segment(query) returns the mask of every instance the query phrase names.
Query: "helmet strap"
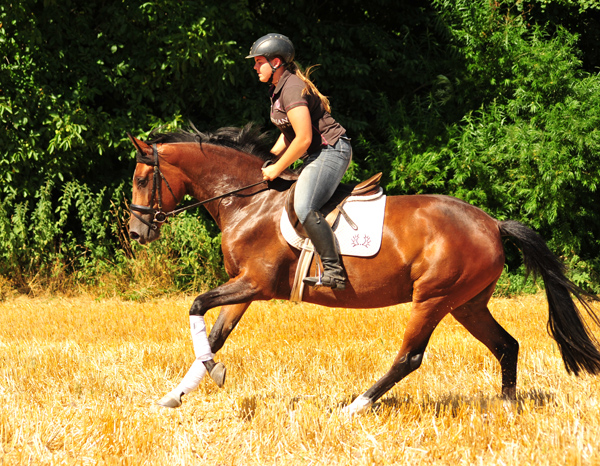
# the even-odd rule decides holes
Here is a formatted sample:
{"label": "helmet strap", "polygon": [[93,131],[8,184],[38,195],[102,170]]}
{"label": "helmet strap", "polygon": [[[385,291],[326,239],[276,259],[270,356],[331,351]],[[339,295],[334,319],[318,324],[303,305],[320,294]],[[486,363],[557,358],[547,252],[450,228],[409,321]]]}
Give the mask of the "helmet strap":
{"label": "helmet strap", "polygon": [[267,83],[271,85],[273,85],[273,81],[274,75],[277,70],[283,66],[285,66],[285,64],[283,63],[278,66],[274,66],[271,61],[272,60],[267,59],[267,61],[271,68],[272,72],[272,73]]}

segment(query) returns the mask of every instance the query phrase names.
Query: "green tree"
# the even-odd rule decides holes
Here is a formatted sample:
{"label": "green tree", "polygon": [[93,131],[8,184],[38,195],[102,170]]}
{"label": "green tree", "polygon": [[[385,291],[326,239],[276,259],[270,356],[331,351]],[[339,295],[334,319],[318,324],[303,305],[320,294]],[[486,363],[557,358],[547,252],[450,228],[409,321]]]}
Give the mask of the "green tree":
{"label": "green tree", "polygon": [[[174,0],[149,1],[11,0],[0,5],[0,261],[0,273],[24,278],[65,272],[91,280],[96,269],[127,268],[133,252],[123,233],[123,193],[129,192],[134,162],[126,131],[142,137],[159,125],[170,131],[192,122],[202,130],[257,121],[269,129],[267,87],[257,81],[251,61],[244,59],[253,40],[269,31],[285,32],[294,42],[301,65],[322,64],[313,75],[319,88],[330,97],[335,115],[352,136],[356,156],[346,179],[355,181],[377,171],[384,171],[384,183],[389,194],[435,193],[452,194],[476,204],[497,217],[523,221],[539,230],[556,251],[575,264],[580,283],[599,287],[599,208],[594,201],[599,177],[597,119],[600,13],[597,2],[585,0],[532,0],[527,2],[436,0],[429,2],[376,0],[366,5],[355,0],[315,3],[301,0],[288,3],[252,0],[185,2]],[[165,244],[152,250],[182,272],[178,287],[201,280],[212,283],[222,275],[217,259],[218,233],[205,213],[174,224]],[[182,233],[182,224],[204,239],[201,244]],[[212,269],[206,274],[193,266],[195,249],[199,262]]]}

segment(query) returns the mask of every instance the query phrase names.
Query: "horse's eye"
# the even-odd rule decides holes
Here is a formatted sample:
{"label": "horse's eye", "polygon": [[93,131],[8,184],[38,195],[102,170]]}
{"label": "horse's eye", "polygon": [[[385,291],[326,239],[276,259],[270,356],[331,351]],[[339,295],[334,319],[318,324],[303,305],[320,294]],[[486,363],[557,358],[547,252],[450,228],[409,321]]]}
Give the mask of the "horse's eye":
{"label": "horse's eye", "polygon": [[142,188],[146,187],[148,183],[148,179],[146,178],[140,178],[142,177],[138,178],[137,177],[136,181],[138,188]]}

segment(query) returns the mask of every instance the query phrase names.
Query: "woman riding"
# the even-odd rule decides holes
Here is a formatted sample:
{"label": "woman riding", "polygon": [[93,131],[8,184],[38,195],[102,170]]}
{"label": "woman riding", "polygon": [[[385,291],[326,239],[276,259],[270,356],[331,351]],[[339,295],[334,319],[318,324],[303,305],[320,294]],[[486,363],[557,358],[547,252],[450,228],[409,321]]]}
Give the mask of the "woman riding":
{"label": "woman riding", "polygon": [[256,71],[260,81],[271,84],[270,93],[271,106],[270,119],[282,132],[271,150],[278,158],[276,162],[262,169],[263,179],[272,181],[297,160],[303,158],[304,165],[296,185],[294,209],[307,234],[321,258],[324,270],[322,278],[308,277],[303,282],[311,286],[320,285],[339,290],[346,289],[346,278],[337,249],[335,237],[330,226],[319,211],[334,193],[350,163],[353,148],[344,128],[331,117],[329,102],[309,79],[310,69],[303,74],[294,61],[295,49],[289,38],[280,34],[270,33],[255,41],[247,58],[254,58]]}

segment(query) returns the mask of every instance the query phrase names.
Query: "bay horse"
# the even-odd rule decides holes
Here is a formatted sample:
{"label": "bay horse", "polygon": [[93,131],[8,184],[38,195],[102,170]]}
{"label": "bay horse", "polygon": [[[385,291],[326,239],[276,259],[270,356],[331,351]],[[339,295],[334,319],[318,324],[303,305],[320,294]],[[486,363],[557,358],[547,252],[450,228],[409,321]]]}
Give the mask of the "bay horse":
{"label": "bay horse", "polygon": [[[527,270],[543,278],[549,306],[548,331],[557,343],[568,373],[600,373],[600,346],[586,320],[600,326],[600,320],[586,300],[598,298],[585,292],[565,277],[565,267],[535,231],[516,221],[498,221],[480,209],[456,198],[442,195],[387,196],[383,235],[380,252],[370,258],[343,256],[343,264],[347,274],[347,288],[343,291],[322,287],[305,289],[303,301],[329,307],[378,308],[412,301],[411,311],[399,352],[388,372],[344,409],[351,414],[364,411],[402,379],[419,367],[432,332],[444,317],[450,314],[491,351],[501,365],[502,397],[516,399],[518,343],[491,315],[488,304],[505,264],[502,236],[513,237],[520,246]],[[161,224],[187,207],[175,209],[185,194],[201,201],[191,206],[203,204],[222,232],[222,251],[229,281],[196,297],[189,314],[204,316],[211,308],[222,307],[207,339],[214,354],[221,348],[251,303],[256,300],[289,299],[300,252],[288,245],[281,233],[279,224],[289,187],[298,174],[288,169],[274,182],[262,182],[261,167],[273,157],[264,143],[264,136],[253,124],[242,128],[223,128],[213,133],[203,133],[194,128],[189,131],[150,135],[151,141],[144,142],[129,135],[137,150],[129,228],[129,237],[143,245],[159,238]],[[577,298],[585,312],[579,310],[571,295]],[[212,360],[205,363],[210,372],[216,363]]]}

